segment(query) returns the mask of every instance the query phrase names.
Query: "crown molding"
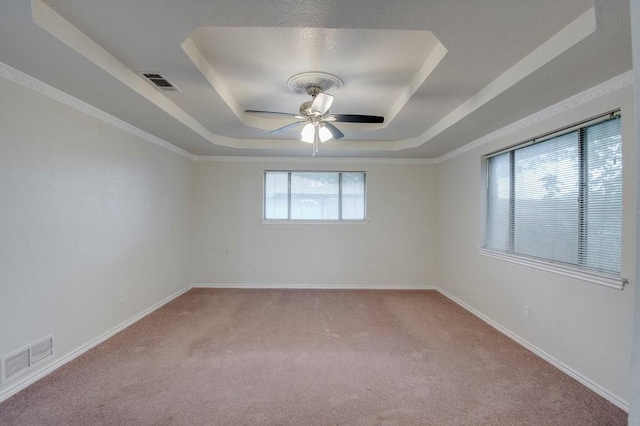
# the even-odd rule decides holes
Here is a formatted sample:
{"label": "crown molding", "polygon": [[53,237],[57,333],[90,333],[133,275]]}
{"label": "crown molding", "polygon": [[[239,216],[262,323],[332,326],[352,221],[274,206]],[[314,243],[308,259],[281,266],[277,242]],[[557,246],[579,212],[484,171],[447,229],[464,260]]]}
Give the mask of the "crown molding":
{"label": "crown molding", "polygon": [[126,122],[80,100],[35,78],[12,67],[4,63],[0,62],[0,77],[4,78],[36,92],[92,117],[131,134],[189,159],[193,160],[195,156],[188,152],[170,143]]}
{"label": "crown molding", "polygon": [[499,138],[516,132],[554,116],[570,110],[620,89],[633,84],[634,78],[632,70],[626,72],[547,108],[475,140],[455,150],[434,159],[426,158],[364,158],[334,157],[262,157],[228,156],[202,156],[194,155],[166,141],[84,102],[0,61],[0,77],[4,78],[52,99],[140,138],[194,161],[235,162],[268,162],[291,163],[349,163],[372,164],[436,164],[446,161],[489,143]]}
{"label": "crown molding", "polygon": [[592,7],[535,49],[448,114],[417,137],[396,141],[397,149],[415,148],[426,144],[435,137],[458,123],[474,112],[517,84],[595,32],[597,27],[596,23],[595,8]]}
{"label": "crown molding", "polygon": [[378,164],[433,164],[436,160],[417,158],[359,158],[307,157],[251,157],[217,156],[196,156],[166,141],[105,112],[82,101],[0,61],[0,77],[4,78],[52,99],[101,121],[191,160],[200,161],[239,162],[268,162],[291,163],[345,163]]}
{"label": "crown molding", "polygon": [[422,158],[361,158],[339,157],[257,157],[235,156],[195,156],[193,160],[198,161],[221,162],[239,162],[262,163],[266,162],[287,163],[346,163],[369,164],[435,164],[437,160]]}
{"label": "crown molding", "polygon": [[439,157],[434,160],[435,163],[440,163],[460,155],[505,136],[516,132],[577,107],[625,87],[633,84],[634,80],[633,71],[631,70],[566,99],[547,108],[506,126]]}

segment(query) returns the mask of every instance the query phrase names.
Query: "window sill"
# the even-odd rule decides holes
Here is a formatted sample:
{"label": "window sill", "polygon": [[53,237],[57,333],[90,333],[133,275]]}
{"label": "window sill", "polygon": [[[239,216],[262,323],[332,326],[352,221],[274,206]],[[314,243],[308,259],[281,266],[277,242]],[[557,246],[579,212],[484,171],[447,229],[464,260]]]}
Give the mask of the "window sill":
{"label": "window sill", "polygon": [[263,219],[259,222],[266,225],[366,225],[370,222],[367,220],[267,220]]}
{"label": "window sill", "polygon": [[622,290],[628,282],[626,278],[618,278],[569,267],[553,263],[536,260],[520,256],[498,252],[482,248],[478,248],[478,254],[480,255],[534,268],[585,281],[612,288]]}

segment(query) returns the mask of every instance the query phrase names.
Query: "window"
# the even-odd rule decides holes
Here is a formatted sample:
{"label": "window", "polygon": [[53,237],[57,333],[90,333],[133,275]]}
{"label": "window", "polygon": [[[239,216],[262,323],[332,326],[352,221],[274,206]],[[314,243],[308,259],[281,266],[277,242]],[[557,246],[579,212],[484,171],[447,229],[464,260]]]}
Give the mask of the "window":
{"label": "window", "polygon": [[308,171],[265,171],[264,178],[264,220],[308,220],[331,221],[364,221],[366,217],[365,212],[365,203],[366,172],[330,172]]}
{"label": "window", "polygon": [[622,156],[620,116],[616,113],[558,132],[488,157],[487,164],[488,171],[485,249],[576,267],[600,274],[619,277],[621,262],[622,198]]}

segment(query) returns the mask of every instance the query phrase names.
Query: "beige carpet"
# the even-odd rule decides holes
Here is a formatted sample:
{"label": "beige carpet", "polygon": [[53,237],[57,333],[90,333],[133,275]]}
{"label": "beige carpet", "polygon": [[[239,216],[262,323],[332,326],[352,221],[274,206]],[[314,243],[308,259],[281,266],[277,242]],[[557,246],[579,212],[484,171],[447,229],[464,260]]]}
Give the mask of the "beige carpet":
{"label": "beige carpet", "polygon": [[194,289],[70,363],[0,405],[0,425],[251,425],[367,425],[374,424],[397,425],[417,424],[440,425],[626,425],[627,414],[435,292],[423,291],[367,291]]}

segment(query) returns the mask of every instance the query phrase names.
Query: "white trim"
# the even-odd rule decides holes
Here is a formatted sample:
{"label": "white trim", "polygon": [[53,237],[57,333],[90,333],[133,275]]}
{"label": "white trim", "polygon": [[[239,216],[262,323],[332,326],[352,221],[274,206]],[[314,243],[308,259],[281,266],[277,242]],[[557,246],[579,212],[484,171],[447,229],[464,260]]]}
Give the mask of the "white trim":
{"label": "white trim", "polygon": [[435,159],[435,163],[440,163],[465,153],[500,138],[516,132],[577,107],[620,89],[633,84],[634,79],[632,69],[598,85],[588,89],[540,111],[475,140],[461,147],[447,153]]}
{"label": "white trim", "polygon": [[10,386],[0,392],[0,403],[2,402],[64,365],[128,327],[191,289],[190,285],[183,289],[169,296],[107,332],[85,344],[77,348],[61,358],[54,363],[49,365],[45,368],[28,375],[21,380]]}
{"label": "white trim", "polygon": [[84,102],[0,61],[0,77],[6,79],[77,110],[92,117],[147,141],[155,144],[191,160],[198,161],[241,162],[267,162],[290,163],[349,163],[372,164],[436,164],[436,160],[423,158],[361,158],[339,157],[267,157],[245,156],[204,156],[194,155],[166,141]]}
{"label": "white trim", "polygon": [[623,399],[605,389],[585,376],[575,370],[509,330],[456,297],[436,285],[435,289],[444,296],[468,311],[503,334],[560,370],[604,398],[623,410],[629,413],[629,403]]}
{"label": "white trim", "polygon": [[32,19],[34,23],[85,58],[155,105],[198,134],[212,143],[228,146],[237,147],[233,140],[213,134],[210,130],[205,127],[179,107],[149,82],[121,62],[107,50],[93,40],[56,11],[41,0],[31,0]]}
{"label": "white trim", "polygon": [[43,95],[147,141],[155,144],[189,159],[196,161],[240,162],[318,163],[350,163],[373,164],[438,164],[489,143],[501,137],[511,134],[554,116],[579,106],[620,89],[633,84],[634,77],[631,70],[571,97],[462,146],[435,159],[427,158],[368,158],[334,157],[278,157],[236,156],[208,156],[194,155],[164,140],[134,126],[82,101],[4,63],[0,61],[0,77],[4,78]]}
{"label": "white trim", "polygon": [[[7,385],[12,382],[18,380],[22,377],[26,376],[35,369],[37,369],[36,365],[47,361],[51,358],[55,357],[55,342],[54,335],[51,334],[27,345],[1,357],[0,360],[1,365],[0,368],[1,373],[0,378],[0,384]],[[10,358],[27,350],[29,365],[24,370],[17,373],[10,378],[6,378],[6,361]],[[41,359],[34,362],[33,359],[32,349],[37,345],[48,340],[51,340],[52,347],[51,353]]]}
{"label": "white trim", "polygon": [[501,137],[511,134],[549,118],[579,106],[632,84],[634,79],[632,70],[626,72],[520,120],[464,145],[437,158],[362,158],[340,157],[284,157],[208,156],[194,155],[164,140],[111,115],[4,63],[0,61],[0,77],[1,77],[48,97],[106,123],[192,160],[199,161],[244,162],[318,163],[351,163],[374,164],[438,164],[491,142]]}
{"label": "white trim", "polygon": [[254,284],[248,283],[244,284],[209,283],[194,283],[191,288],[217,288],[240,289],[320,289],[343,290],[436,290],[436,287],[427,285],[382,285],[360,284],[274,284]]}
{"label": "white trim", "polygon": [[398,147],[407,148],[413,148],[427,143],[435,137],[458,123],[471,114],[520,82],[595,32],[597,27],[596,23],[595,8],[591,7],[562,29],[521,59],[515,64],[481,89],[416,138],[406,139],[396,143]]}
{"label": "white trim", "polygon": [[264,219],[260,220],[261,224],[268,225],[368,225],[369,220],[279,220]]}
{"label": "white trim", "polygon": [[194,161],[230,162],[252,162],[303,163],[348,163],[371,164],[436,164],[437,160],[424,158],[366,158],[344,157],[267,157],[245,156],[194,156]]}
{"label": "white trim", "polygon": [[104,334],[71,352],[53,364],[28,376],[0,392],[0,403],[4,401],[59,368],[126,328],[193,288],[265,289],[316,289],[339,290],[413,290],[436,291],[473,314],[497,330],[532,352],[620,408],[628,412],[629,408],[628,402],[613,394],[571,368],[497,323],[451,294],[437,286],[427,285],[386,285],[352,284],[341,285],[331,284],[217,284],[195,283],[190,285],[159,302]]}
{"label": "white trim", "polygon": [[479,255],[493,258],[525,266],[534,268],[585,281],[612,288],[622,290],[627,281],[626,279],[607,276],[584,270],[580,270],[576,268],[529,258],[512,254],[498,252],[482,248],[477,249]]}
{"label": "white trim", "polygon": [[[100,45],[49,6],[42,0],[32,0],[31,5],[33,22],[87,59],[192,130],[213,144],[234,148],[257,149],[275,149],[274,140],[256,139],[239,139],[215,134],[149,84]],[[591,7],[488,84],[442,119],[418,136],[396,141],[360,141],[356,144],[363,149],[387,151],[396,151],[420,147],[476,110],[574,46],[596,31],[595,7]],[[247,117],[241,110],[228,91],[211,66],[205,59],[190,37],[180,47],[200,70],[229,107],[244,123],[260,121],[255,117]],[[440,43],[418,73],[419,77],[425,79],[447,51]],[[348,149],[348,145],[340,144],[341,149]],[[395,105],[389,113],[393,116]],[[411,86],[419,84],[414,80]]]}
{"label": "white trim", "polygon": [[92,117],[131,134],[189,159],[193,160],[195,156],[192,154],[164,140],[107,113],[57,89],[4,63],[0,62],[0,76],[10,81],[18,84],[61,103],[66,106],[73,108]]}
{"label": "white trim", "polygon": [[436,290],[434,286],[420,285],[373,285],[363,284],[347,285],[325,284],[193,284],[171,295],[105,333],[72,351],[55,362],[26,376],[4,389],[0,391],[0,404],[12,396],[93,348],[173,300],[185,293],[193,288],[233,288],[256,289],[345,289],[392,290]]}

